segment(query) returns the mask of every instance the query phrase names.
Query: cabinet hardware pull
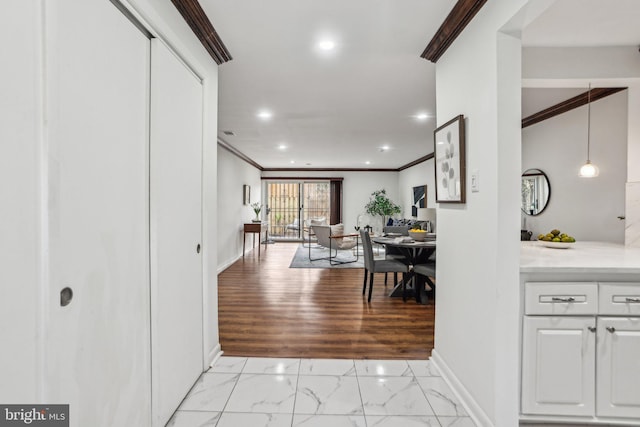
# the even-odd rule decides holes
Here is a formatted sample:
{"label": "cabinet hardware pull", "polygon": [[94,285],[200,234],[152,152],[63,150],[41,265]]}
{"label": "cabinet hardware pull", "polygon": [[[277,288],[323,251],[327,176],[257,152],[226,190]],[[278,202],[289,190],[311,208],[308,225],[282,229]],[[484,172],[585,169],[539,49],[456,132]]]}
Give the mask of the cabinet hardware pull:
{"label": "cabinet hardware pull", "polygon": [[558,297],[552,297],[552,301],[565,302],[571,302],[575,301],[575,298],[571,297],[566,298]]}
{"label": "cabinet hardware pull", "polygon": [[638,298],[626,297],[626,301],[629,302],[636,303],[640,303],[640,298]]}
{"label": "cabinet hardware pull", "polygon": [[590,332],[595,333],[596,331],[596,327],[588,327],[588,329]]}
{"label": "cabinet hardware pull", "polygon": [[606,330],[610,332],[611,333],[613,333],[617,330],[613,327],[606,327]]}

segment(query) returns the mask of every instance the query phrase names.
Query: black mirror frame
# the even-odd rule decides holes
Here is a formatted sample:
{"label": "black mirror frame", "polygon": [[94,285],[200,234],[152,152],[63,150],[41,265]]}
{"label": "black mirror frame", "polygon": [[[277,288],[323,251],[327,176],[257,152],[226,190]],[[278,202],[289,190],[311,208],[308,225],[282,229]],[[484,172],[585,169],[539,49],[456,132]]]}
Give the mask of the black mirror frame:
{"label": "black mirror frame", "polygon": [[548,197],[546,202],[543,208],[538,213],[534,214],[529,213],[525,211],[522,207],[522,202],[521,205],[521,211],[525,214],[529,216],[537,216],[543,213],[549,204],[551,199],[551,188],[550,181],[548,177],[545,172],[540,169],[536,168],[529,168],[522,173],[521,178],[521,187],[522,185],[522,179],[528,171],[539,171],[541,175],[543,175],[547,183],[548,189],[549,189],[548,193]]}

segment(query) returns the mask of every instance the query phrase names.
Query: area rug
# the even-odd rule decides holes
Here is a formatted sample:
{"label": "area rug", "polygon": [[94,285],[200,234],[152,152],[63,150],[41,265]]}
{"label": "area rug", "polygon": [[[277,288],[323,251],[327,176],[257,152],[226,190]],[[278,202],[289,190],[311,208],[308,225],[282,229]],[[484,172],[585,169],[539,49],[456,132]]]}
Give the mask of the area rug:
{"label": "area rug", "polygon": [[[328,259],[324,259],[313,261],[309,261],[309,249],[300,245],[297,249],[289,268],[364,268],[364,260],[361,252],[358,258],[358,261],[351,263],[331,265]],[[318,246],[312,246],[311,251],[311,256],[313,259],[322,258],[328,258],[329,254],[329,249]],[[336,261],[349,261],[354,259],[354,255],[353,250],[339,250],[337,254],[333,259]]]}

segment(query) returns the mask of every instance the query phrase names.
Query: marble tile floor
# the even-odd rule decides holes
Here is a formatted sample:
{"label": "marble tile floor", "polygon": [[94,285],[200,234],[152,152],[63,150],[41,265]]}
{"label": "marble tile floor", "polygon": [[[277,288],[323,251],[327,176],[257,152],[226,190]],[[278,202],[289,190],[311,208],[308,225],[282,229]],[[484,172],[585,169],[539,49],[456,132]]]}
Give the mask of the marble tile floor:
{"label": "marble tile floor", "polygon": [[222,356],[207,372],[203,373],[169,422],[166,427],[289,427],[294,426],[329,427],[410,427],[417,426],[450,427],[471,427],[476,426],[429,360],[359,360],[325,359],[292,359],[231,357]]}

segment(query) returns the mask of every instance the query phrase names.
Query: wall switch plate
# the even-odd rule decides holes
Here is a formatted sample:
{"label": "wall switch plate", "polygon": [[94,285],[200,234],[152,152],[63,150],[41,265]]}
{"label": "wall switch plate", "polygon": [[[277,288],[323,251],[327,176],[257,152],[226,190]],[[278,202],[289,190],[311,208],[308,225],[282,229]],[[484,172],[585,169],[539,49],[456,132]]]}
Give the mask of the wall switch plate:
{"label": "wall switch plate", "polygon": [[471,173],[471,186],[472,192],[479,192],[479,171],[474,169]]}

